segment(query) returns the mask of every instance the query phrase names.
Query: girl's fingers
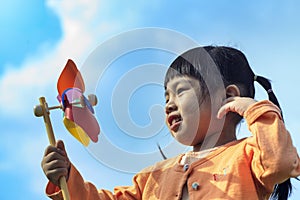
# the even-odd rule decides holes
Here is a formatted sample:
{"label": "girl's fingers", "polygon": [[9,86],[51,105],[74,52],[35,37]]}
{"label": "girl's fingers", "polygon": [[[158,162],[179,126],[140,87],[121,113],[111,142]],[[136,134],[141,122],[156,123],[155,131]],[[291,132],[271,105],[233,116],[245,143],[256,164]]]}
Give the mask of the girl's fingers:
{"label": "girl's fingers", "polygon": [[218,112],[217,117],[219,119],[223,118],[230,110],[232,102],[233,102],[238,98],[236,97],[229,97],[225,99],[224,99],[222,103],[222,105]]}
{"label": "girl's fingers", "polygon": [[66,168],[55,168],[57,169],[50,170],[46,172],[45,173],[45,174],[50,181],[54,184],[58,186],[59,186],[59,181],[60,177],[66,176],[65,177],[68,175],[68,169]]}
{"label": "girl's fingers", "polygon": [[223,105],[219,110],[217,114],[217,118],[220,119],[224,117],[228,112],[233,112],[237,113],[241,116],[243,116],[248,107],[256,102],[254,99],[245,97],[231,97],[224,100]]}
{"label": "girl's fingers", "polygon": [[62,155],[63,156],[67,156],[67,155],[64,149],[61,149],[57,147],[53,146],[51,146],[51,145],[47,147],[44,154],[44,157],[53,152],[55,152]]}
{"label": "girl's fingers", "polygon": [[56,147],[60,150],[66,155],[67,155],[66,152],[64,144],[62,140],[58,140],[56,144]]}
{"label": "girl's fingers", "polygon": [[45,171],[48,171],[53,170],[57,168],[68,168],[68,164],[67,161],[63,160],[53,160],[49,162],[45,162],[44,167],[43,167]]}
{"label": "girl's fingers", "polygon": [[60,160],[67,161],[68,159],[67,157],[57,152],[51,152],[45,156],[44,155],[44,159],[43,160],[48,163],[49,162],[53,161],[54,160]]}
{"label": "girl's fingers", "polygon": [[57,148],[55,147],[50,147],[52,148],[47,148],[45,155],[42,160],[41,166],[45,173],[46,173],[47,170],[49,170],[53,169],[57,167],[66,167],[68,168],[70,164],[69,161],[68,157]]}
{"label": "girl's fingers", "polygon": [[228,112],[232,111],[231,109],[233,102],[228,102],[230,103],[227,103],[220,108],[217,114],[217,118],[220,119],[224,117]]}

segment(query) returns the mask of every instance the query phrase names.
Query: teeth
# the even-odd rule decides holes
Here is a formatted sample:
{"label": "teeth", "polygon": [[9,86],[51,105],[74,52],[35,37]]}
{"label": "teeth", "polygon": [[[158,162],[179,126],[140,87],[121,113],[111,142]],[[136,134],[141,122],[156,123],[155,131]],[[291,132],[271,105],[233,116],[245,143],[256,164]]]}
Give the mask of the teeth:
{"label": "teeth", "polygon": [[172,125],[173,124],[181,120],[181,118],[177,117],[178,118],[174,118],[172,121]]}
{"label": "teeth", "polygon": [[174,119],[172,120],[172,124],[176,123],[176,121],[178,120]]}

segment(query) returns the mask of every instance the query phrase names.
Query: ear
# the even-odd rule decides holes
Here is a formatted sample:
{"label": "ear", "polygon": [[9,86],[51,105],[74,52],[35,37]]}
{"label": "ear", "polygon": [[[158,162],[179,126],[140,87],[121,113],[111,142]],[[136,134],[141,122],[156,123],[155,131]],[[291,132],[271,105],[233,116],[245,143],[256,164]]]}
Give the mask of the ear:
{"label": "ear", "polygon": [[238,96],[240,96],[240,91],[238,87],[236,85],[232,84],[230,86],[229,84],[226,88],[226,98]]}

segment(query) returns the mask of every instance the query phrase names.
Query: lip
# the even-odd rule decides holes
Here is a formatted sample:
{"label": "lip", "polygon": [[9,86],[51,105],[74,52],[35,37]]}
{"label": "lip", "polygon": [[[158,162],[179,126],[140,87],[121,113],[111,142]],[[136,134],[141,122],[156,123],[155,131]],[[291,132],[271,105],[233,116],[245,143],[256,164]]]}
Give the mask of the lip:
{"label": "lip", "polygon": [[[171,115],[167,118],[167,120],[168,124],[170,128],[170,130],[176,132],[178,129],[182,121],[181,117],[179,116],[181,115],[175,114]],[[180,118],[180,120],[172,124],[172,121],[177,118]]]}
{"label": "lip", "polygon": [[170,130],[174,132],[176,132],[179,128],[181,124],[181,121],[179,121],[175,123],[170,126]]}

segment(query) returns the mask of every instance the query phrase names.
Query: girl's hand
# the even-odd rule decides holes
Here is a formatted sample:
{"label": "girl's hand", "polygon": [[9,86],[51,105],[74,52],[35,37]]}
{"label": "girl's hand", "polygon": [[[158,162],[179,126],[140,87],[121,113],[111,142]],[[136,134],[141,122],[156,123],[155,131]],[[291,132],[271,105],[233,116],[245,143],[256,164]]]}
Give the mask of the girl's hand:
{"label": "girl's hand", "polygon": [[71,165],[66,152],[65,149],[64,144],[60,139],[56,144],[56,146],[49,146],[46,148],[44,156],[41,163],[42,168],[46,176],[49,180],[49,181],[58,186],[59,186],[59,178],[63,176],[65,176],[67,180],[69,174],[69,170]]}
{"label": "girl's hand", "polygon": [[222,118],[229,112],[233,112],[237,113],[241,116],[244,116],[244,112],[248,109],[248,107],[257,102],[253,99],[248,97],[230,97],[226,99],[225,99],[223,103],[223,105],[219,110],[217,116],[217,118],[221,119]]}

